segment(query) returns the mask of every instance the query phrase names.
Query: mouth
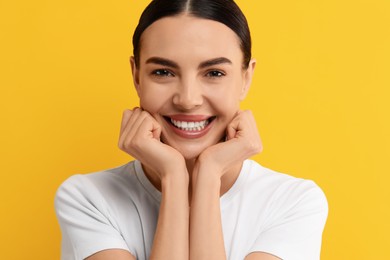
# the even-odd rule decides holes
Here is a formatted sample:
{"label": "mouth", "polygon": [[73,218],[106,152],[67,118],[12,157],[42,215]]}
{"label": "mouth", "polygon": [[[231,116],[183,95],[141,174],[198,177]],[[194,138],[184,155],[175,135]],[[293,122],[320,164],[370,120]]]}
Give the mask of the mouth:
{"label": "mouth", "polygon": [[199,116],[164,116],[164,118],[169,124],[173,128],[174,132],[183,137],[188,138],[195,138],[200,137],[207,133],[210,128],[211,123],[213,122],[216,117],[214,116],[209,117]]}

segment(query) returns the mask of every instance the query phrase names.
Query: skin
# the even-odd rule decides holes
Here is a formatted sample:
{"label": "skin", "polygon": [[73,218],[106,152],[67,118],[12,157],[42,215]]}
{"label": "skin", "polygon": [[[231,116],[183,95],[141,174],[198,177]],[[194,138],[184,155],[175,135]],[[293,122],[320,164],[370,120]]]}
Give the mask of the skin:
{"label": "skin", "polygon": [[[250,86],[256,61],[252,60],[247,69],[243,69],[243,57],[237,36],[230,28],[218,22],[197,18],[184,14],[179,16],[163,18],[154,23],[144,31],[141,39],[140,66],[136,67],[132,58],[131,61],[134,83],[140,99],[140,108],[124,110],[118,147],[141,162],[146,175],[155,187],[162,192],[162,198],[156,232],[150,259],[226,259],[222,230],[220,211],[220,196],[229,190],[239,175],[243,161],[251,156],[261,152],[262,146],[253,115],[250,111],[240,111],[239,104],[245,97]],[[104,259],[136,259],[131,254],[123,250],[112,249],[99,252],[88,258],[93,260]],[[193,131],[179,130],[170,122],[169,117],[181,121],[199,121],[206,120],[208,124],[205,129]],[[255,252],[248,255],[245,259],[271,260],[280,258],[261,252]]]}

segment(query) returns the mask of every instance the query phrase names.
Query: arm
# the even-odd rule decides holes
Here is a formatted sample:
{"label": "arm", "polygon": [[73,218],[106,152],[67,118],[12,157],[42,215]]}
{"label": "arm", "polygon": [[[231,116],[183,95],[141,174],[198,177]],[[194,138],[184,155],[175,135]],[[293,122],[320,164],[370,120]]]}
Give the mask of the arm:
{"label": "arm", "polygon": [[156,185],[161,185],[162,197],[157,226],[151,253],[151,259],[188,259],[188,249],[189,245],[188,234],[189,217],[188,190],[189,177],[183,156],[173,148],[160,142],[161,129],[159,125],[149,113],[138,108],[132,110],[128,110],[124,111],[119,142],[119,147],[126,152],[139,160],[142,164],[145,171]]}
{"label": "arm", "polygon": [[[191,259],[226,259],[222,230],[219,200],[220,184],[220,179],[213,179],[208,176],[203,175],[201,178],[197,177],[198,184],[194,194],[191,215],[191,244],[190,249],[191,255]],[[253,252],[246,257],[245,260],[280,260],[280,258],[264,252]],[[199,243],[195,241],[202,241],[202,244]]]}
{"label": "arm", "polygon": [[255,252],[250,254],[244,259],[247,260],[281,260],[281,259],[273,255],[267,253],[261,252]]}
{"label": "arm", "polygon": [[[200,169],[195,169],[194,175],[197,175],[195,182],[193,184],[193,191],[191,203],[190,222],[190,259],[213,259],[217,260],[222,259],[226,259],[221,220],[220,207],[220,193],[221,179],[216,175],[209,175],[208,177],[201,165]],[[212,168],[208,170],[212,173]]]}
{"label": "arm", "polygon": [[228,183],[233,184],[239,174],[243,161],[253,155],[260,152],[262,148],[261,142],[254,119],[250,111],[237,112],[237,115],[227,127],[227,141],[215,145],[208,148],[200,155],[194,168],[193,176],[193,193],[191,202],[190,223],[190,259],[226,259],[221,221],[220,204],[220,199],[221,191],[225,191],[230,188]]}
{"label": "arm", "polygon": [[116,249],[111,249],[107,250],[104,250],[96,253],[91,256],[86,258],[86,260],[106,260],[110,259],[121,260],[136,260],[136,258],[127,251],[126,250]]}
{"label": "arm", "polygon": [[150,259],[166,259],[179,260],[188,259],[188,252],[189,242],[188,238],[189,234],[188,228],[189,222],[188,186],[188,174],[184,175],[186,169],[184,165],[176,175],[171,174],[162,179],[162,199],[159,214],[156,232],[155,235]]}

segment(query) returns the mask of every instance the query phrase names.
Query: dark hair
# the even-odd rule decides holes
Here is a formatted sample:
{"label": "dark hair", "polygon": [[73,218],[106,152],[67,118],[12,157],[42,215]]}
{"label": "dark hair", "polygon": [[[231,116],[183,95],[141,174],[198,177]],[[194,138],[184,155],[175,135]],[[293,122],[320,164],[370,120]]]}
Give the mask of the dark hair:
{"label": "dark hair", "polygon": [[247,69],[251,58],[251,39],[249,27],[246,18],[236,3],[232,0],[153,0],[146,8],[142,14],[133,36],[133,53],[136,66],[139,67],[140,55],[140,41],[142,33],[154,22],[164,17],[175,16],[184,13],[197,17],[216,21],[224,24],[235,32],[239,38],[240,44],[244,59],[243,60],[243,67]]}

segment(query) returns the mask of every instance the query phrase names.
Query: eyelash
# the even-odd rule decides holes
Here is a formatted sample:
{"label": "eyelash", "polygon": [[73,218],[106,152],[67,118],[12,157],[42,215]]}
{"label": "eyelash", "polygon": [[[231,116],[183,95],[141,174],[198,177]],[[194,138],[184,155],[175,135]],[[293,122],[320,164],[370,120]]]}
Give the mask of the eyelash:
{"label": "eyelash", "polygon": [[225,76],[227,75],[223,72],[218,70],[210,70],[212,71],[208,71],[206,74],[206,77],[215,78],[220,78],[224,76]]}
{"label": "eyelash", "polygon": [[154,70],[152,73],[153,76],[160,77],[171,77],[175,75],[170,71],[166,69],[156,69],[158,70]]}
{"label": "eyelash", "polygon": [[[169,70],[167,69],[159,69],[152,71],[151,75],[158,77],[172,77],[176,75]],[[205,75],[206,77],[211,78],[220,78],[227,75],[223,72],[218,70],[209,70]]]}

